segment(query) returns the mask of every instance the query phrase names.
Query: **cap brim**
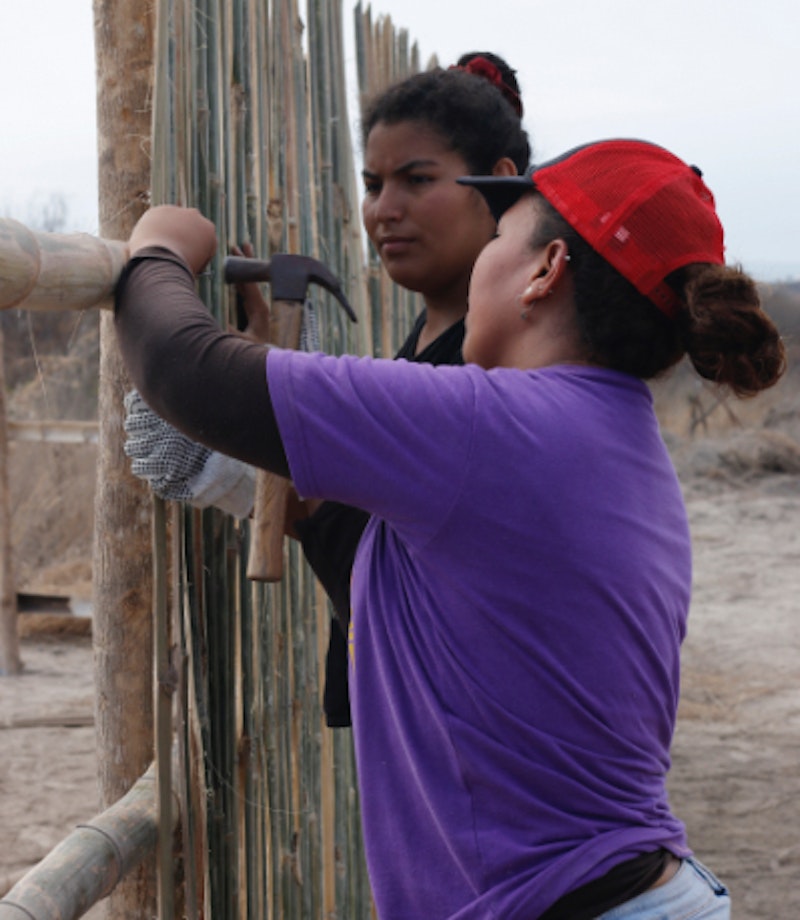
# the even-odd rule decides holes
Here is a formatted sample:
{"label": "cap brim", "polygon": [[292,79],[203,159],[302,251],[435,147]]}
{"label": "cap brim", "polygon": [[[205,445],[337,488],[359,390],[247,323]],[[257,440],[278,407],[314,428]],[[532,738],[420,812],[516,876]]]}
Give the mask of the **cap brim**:
{"label": "cap brim", "polygon": [[484,196],[493,216],[497,220],[527,192],[533,191],[535,186],[529,174],[528,175],[500,176],[468,176],[460,177],[456,180],[459,184],[473,186]]}

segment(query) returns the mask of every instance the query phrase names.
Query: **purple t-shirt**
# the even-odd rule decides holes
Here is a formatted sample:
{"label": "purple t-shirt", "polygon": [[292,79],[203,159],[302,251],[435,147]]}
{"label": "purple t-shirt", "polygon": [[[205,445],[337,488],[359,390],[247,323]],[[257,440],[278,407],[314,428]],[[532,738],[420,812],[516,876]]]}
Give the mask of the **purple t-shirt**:
{"label": "purple t-shirt", "polygon": [[670,812],[665,785],[679,690],[679,647],[685,631],[691,581],[690,536],[678,482],[661,437],[646,384],[626,375],[596,368],[563,365],[532,371],[447,367],[272,351],[266,361],[270,391],[296,488],[307,497],[327,497],[362,507],[374,514],[360,544],[353,573],[350,684],[367,859],[380,920],[496,919],[531,920],[566,893],[602,875],[620,861],[662,846],[688,856],[684,827]]}

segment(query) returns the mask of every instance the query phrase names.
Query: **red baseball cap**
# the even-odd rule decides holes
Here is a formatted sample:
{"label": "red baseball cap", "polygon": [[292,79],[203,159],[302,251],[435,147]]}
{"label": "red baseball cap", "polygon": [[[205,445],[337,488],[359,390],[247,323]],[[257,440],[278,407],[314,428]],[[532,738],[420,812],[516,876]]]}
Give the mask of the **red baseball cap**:
{"label": "red baseball cap", "polygon": [[714,199],[696,167],[691,167],[662,147],[641,140],[606,140],[583,145],[539,166],[533,165],[523,176],[470,176],[458,178],[458,183],[475,186],[483,194],[497,219],[526,192],[538,190],[586,242],[669,317],[675,317],[682,304],[665,279],[672,271],[692,263],[724,264],[723,228],[716,213]]}

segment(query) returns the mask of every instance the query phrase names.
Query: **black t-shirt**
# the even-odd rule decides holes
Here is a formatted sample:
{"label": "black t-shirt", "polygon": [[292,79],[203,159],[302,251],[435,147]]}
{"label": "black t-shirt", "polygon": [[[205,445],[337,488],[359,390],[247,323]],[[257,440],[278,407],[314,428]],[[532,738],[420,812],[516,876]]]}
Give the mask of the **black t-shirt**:
{"label": "black t-shirt", "polygon": [[[323,503],[309,519],[297,522],[296,527],[307,560],[332,601],[336,614],[331,626],[331,632],[326,660],[326,674],[323,703],[328,727],[345,727],[351,724],[349,696],[346,636],[350,617],[350,582],[355,553],[370,515],[360,509],[330,501]],[[426,317],[424,311],[416,320],[411,332],[397,353],[396,358],[436,365],[454,365],[463,363],[461,351],[464,335],[464,319],[456,322],[417,355],[416,348]]]}

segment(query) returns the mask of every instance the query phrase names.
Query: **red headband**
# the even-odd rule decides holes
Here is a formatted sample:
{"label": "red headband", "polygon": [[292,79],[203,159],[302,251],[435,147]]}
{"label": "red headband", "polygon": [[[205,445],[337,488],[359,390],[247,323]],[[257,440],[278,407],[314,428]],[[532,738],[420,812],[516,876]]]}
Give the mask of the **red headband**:
{"label": "red headband", "polygon": [[477,56],[464,65],[453,65],[450,69],[462,70],[483,78],[499,89],[512,106],[521,119],[523,114],[523,108],[520,96],[513,88],[506,83],[499,68],[484,56]]}

